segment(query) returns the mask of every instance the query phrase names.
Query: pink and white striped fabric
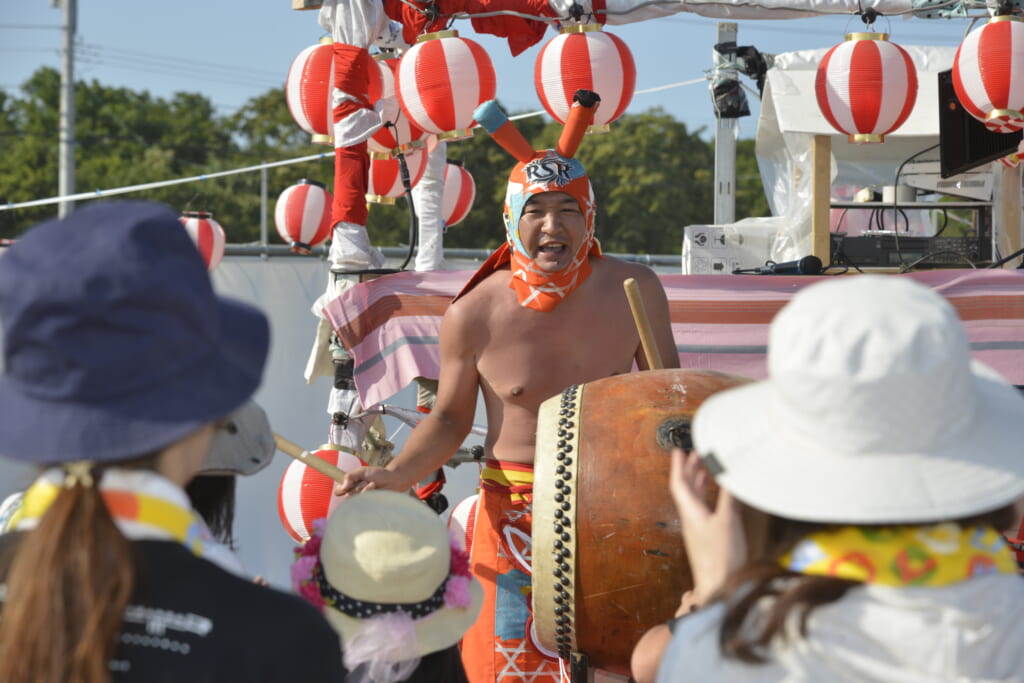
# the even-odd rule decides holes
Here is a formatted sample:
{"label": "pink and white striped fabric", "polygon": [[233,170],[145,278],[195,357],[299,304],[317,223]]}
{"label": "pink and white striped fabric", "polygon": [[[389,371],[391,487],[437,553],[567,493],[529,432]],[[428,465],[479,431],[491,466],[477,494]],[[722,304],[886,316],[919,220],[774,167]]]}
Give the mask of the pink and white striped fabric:
{"label": "pink and white striped fabric", "polygon": [[565,123],[576,90],[584,89],[596,92],[602,99],[595,116],[593,126],[604,126],[620,117],[629,105],[635,91],[636,67],[631,52],[623,40],[614,35],[601,31],[598,25],[580,27],[587,30],[580,32],[574,27],[568,27],[542,47],[535,62],[534,81],[538,96],[545,110],[559,122]]}
{"label": "pink and white striped fabric", "polygon": [[914,107],[918,89],[916,70],[910,55],[899,46],[885,39],[885,34],[869,33],[853,33],[847,35],[847,40],[828,51],[816,71],[816,96],[821,112],[831,125],[839,131],[848,135],[850,142],[884,142],[884,136],[903,124]]}
{"label": "pink and white striped fabric", "polygon": [[278,197],[275,207],[274,215],[275,225],[279,234],[293,252],[301,254],[309,254],[312,248],[320,245],[330,236],[332,224],[331,213],[333,197],[323,184],[307,179],[300,179],[297,184],[285,189]]}
{"label": "pink and white striped fabric", "polygon": [[1017,17],[1007,15],[994,17],[983,26],[971,32],[960,45],[954,58],[952,74],[954,89],[959,100],[966,111],[993,132],[1008,133],[1024,129],[1024,27],[1024,23]]}
{"label": "pink and white striped fabric", "polygon": [[443,182],[443,204],[442,211],[445,227],[451,227],[457,224],[465,218],[471,209],[475,199],[475,182],[471,174],[458,164],[447,163],[445,168]]}
{"label": "pink and white striped fabric", "polygon": [[[293,460],[286,469],[279,484],[278,495],[278,507],[279,517],[286,532],[297,542],[303,542],[311,536],[313,531],[312,523],[318,519],[327,517],[340,502],[339,498],[333,495],[334,481],[330,478],[311,468],[300,460]],[[325,447],[311,454],[346,472],[354,468],[367,464],[359,458],[349,453]]]}
{"label": "pink and white striped fabric", "polygon": [[221,225],[214,220],[211,213],[198,211],[197,212],[185,211],[179,219],[198,249],[209,271],[215,269],[221,261],[224,254],[226,238],[225,233]]}
{"label": "pink and white striped fabric", "polygon": [[315,136],[331,137],[333,126],[332,97],[334,81],[334,67],[333,46],[331,42],[323,42],[305,49],[293,60],[288,72],[285,88],[286,100],[290,113],[297,124],[306,132]]}
{"label": "pink and white striped fabric", "polygon": [[468,130],[474,124],[473,113],[480,104],[495,97],[496,78],[492,61],[484,48],[474,41],[459,37],[457,31],[444,31],[439,33],[421,37],[427,39],[411,47],[401,58],[397,73],[397,92],[400,105],[412,122],[423,130],[451,139],[469,136]]}
{"label": "pink and white striped fabric", "polygon": [[[363,406],[371,406],[388,399],[419,377],[437,379],[439,371],[438,334],[441,319],[451,299],[474,273],[467,271],[401,272],[356,285],[324,307],[326,317],[355,360],[354,378]],[[775,314],[801,288],[829,276],[687,275],[660,275],[670,306],[671,323],[682,367],[722,371],[754,378],[765,378],[768,326]],[[1024,386],[1024,270],[969,270],[949,269],[886,276],[911,278],[941,293],[953,304],[968,330],[973,356],[1001,373],[1010,382]]]}
{"label": "pink and white striped fabric", "polygon": [[[366,197],[368,201],[380,203],[394,203],[394,199],[403,196],[406,191],[401,179],[399,160],[388,155],[371,154],[367,193]],[[415,186],[423,176],[426,166],[427,154],[424,150],[405,155],[410,181],[410,188]]]}
{"label": "pink and white striped fabric", "polygon": [[[394,106],[395,117],[384,121],[385,125],[368,140],[368,149],[372,152],[391,154],[397,148],[404,152],[412,149],[412,145],[423,140],[428,133],[412,123],[400,107]],[[399,59],[393,58],[375,62],[370,71],[369,88],[369,99],[373,104],[384,98],[396,98],[396,75]]]}

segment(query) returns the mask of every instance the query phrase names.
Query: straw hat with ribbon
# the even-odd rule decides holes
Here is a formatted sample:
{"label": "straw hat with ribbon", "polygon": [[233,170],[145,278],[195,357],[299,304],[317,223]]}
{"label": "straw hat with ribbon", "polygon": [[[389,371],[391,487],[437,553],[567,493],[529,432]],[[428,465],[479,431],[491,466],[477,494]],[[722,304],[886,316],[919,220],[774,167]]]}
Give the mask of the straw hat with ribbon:
{"label": "straw hat with ribbon", "polygon": [[470,575],[468,555],[450,535],[444,523],[422,502],[398,493],[374,490],[353,497],[340,504],[328,520],[314,525],[318,532],[298,550],[292,569],[293,584],[299,594],[318,606],[342,637],[346,667],[353,670],[364,664],[370,681],[400,681],[417,666],[420,657],[455,645],[479,614],[484,594],[478,581]]}

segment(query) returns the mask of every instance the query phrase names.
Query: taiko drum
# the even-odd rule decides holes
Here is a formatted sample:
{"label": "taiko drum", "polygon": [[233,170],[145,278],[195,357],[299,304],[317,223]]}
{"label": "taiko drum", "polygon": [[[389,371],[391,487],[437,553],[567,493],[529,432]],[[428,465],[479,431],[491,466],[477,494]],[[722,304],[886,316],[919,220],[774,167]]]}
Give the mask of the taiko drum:
{"label": "taiko drum", "polygon": [[680,525],[668,486],[671,446],[689,446],[690,421],[702,401],[713,393],[745,383],[747,378],[712,371],[672,369],[630,373],[571,387],[541,404],[538,422],[533,509],[532,554],[534,624],[540,645],[568,659],[571,653],[583,653],[591,666],[628,675],[631,650],[646,630],[673,617],[683,592],[692,588],[692,579],[680,532]]}

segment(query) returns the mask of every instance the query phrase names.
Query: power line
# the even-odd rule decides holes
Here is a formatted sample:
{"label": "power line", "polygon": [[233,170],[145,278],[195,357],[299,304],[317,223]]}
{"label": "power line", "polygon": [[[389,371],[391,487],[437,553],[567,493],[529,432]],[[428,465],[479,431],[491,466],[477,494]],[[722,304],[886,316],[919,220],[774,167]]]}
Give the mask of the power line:
{"label": "power line", "polygon": [[180,65],[189,65],[205,69],[212,69],[226,71],[233,75],[243,72],[247,72],[251,75],[272,78],[281,77],[280,73],[256,69],[249,67],[204,61],[184,59],[176,56],[169,56],[111,47],[93,43],[82,43],[80,47],[84,50],[143,59],[176,67]]}
{"label": "power line", "polygon": [[106,68],[157,74],[167,76],[174,76],[184,79],[243,86],[268,88],[281,87],[282,82],[271,83],[267,81],[260,81],[217,74],[213,74],[196,69],[191,71],[182,69],[167,68],[155,65],[136,64],[120,61],[111,62],[88,55],[79,56],[79,62],[85,64],[105,67]]}
{"label": "power line", "polygon": [[140,184],[104,190],[99,188],[94,191],[15,203],[0,204],[0,211],[39,206],[119,195],[205,180],[237,174],[251,172],[267,168],[272,168],[321,159],[333,157],[335,152],[333,151],[280,161],[266,163],[234,169],[203,174],[182,178]]}
{"label": "power line", "polygon": [[61,26],[57,25],[35,24],[0,24],[0,29],[7,29],[18,30],[22,29],[33,30],[60,30]]}

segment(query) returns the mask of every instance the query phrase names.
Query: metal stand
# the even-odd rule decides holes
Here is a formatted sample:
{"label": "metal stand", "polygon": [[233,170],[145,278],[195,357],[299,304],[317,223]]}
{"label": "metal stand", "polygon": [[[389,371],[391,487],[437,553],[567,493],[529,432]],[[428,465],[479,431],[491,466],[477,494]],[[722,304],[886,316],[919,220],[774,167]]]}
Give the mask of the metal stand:
{"label": "metal stand", "polygon": [[571,683],[589,683],[589,671],[588,658],[586,654],[573,651],[570,656],[570,679]]}

